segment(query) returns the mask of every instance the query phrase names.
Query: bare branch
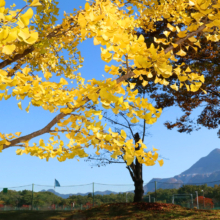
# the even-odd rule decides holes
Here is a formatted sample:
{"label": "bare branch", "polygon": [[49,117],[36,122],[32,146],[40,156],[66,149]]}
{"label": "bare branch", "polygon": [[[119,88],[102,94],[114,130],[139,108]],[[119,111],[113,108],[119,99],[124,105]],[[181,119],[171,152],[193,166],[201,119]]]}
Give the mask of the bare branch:
{"label": "bare branch", "polygon": [[131,129],[131,125],[130,124],[126,117],[125,117],[123,113],[120,112],[120,114],[126,121],[128,125],[128,127],[131,133],[133,138],[134,138],[133,130]]}
{"label": "bare branch", "polygon": [[101,161],[105,160],[109,162],[107,163],[126,163],[124,162],[117,161],[113,160],[110,160],[106,158],[96,158],[88,157],[89,160],[97,160]]}
{"label": "bare branch", "polygon": [[207,91],[219,97],[220,97],[220,93],[210,88],[207,90]]}
{"label": "bare branch", "polygon": [[134,173],[132,173],[130,166],[125,167],[127,168],[133,181],[135,182],[135,177]]}
{"label": "bare branch", "polygon": [[117,122],[105,116],[102,117],[105,118],[115,124],[117,124],[129,129],[129,127],[123,124]]}

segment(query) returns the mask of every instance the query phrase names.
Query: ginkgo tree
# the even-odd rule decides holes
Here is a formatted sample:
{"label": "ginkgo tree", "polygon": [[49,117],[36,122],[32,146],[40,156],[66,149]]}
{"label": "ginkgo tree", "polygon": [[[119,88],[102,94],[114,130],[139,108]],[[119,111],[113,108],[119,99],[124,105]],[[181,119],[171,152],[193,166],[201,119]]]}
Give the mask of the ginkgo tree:
{"label": "ginkgo tree", "polygon": [[[86,149],[93,145],[97,155],[102,148],[110,151],[115,157],[125,152],[123,158],[129,166],[136,158],[142,165],[153,166],[157,160],[161,166],[164,162],[156,158],[152,152],[145,152],[143,142],[135,143],[127,138],[126,132],[116,133],[102,124],[102,110],[95,110],[94,106],[98,106],[118,114],[118,112],[129,111],[127,115],[132,123],[137,123],[142,119],[148,124],[154,124],[161,113],[161,109],[157,109],[145,98],[137,98],[137,91],[132,91],[136,84],[125,82],[130,78],[140,78],[144,75],[158,83],[168,86],[175,90],[185,87],[192,92],[198,91],[204,81],[204,76],[191,70],[189,67],[185,67],[184,63],[173,65],[177,60],[175,56],[185,56],[189,47],[195,48],[195,52],[200,49],[200,35],[204,36],[210,41],[219,41],[219,30],[220,24],[219,15],[220,1],[210,0],[154,0],[150,1],[122,0],[96,0],[87,2],[83,8],[70,14],[64,13],[62,24],[56,24],[56,18],[58,11],[56,0],[28,0],[22,9],[15,9],[15,5],[5,9],[6,0],[0,0],[0,14],[1,18],[0,37],[0,53],[1,57],[0,68],[0,100],[16,97],[18,108],[29,111],[30,106],[40,107],[57,115],[41,129],[34,131],[29,134],[21,134],[22,131],[7,134],[0,133],[0,151],[13,146],[19,146],[16,152],[19,156],[24,153],[47,160],[56,157],[60,162],[77,157],[87,157]],[[83,60],[77,46],[89,38],[93,39],[94,45],[101,45],[101,58],[106,64],[104,71],[113,76],[104,80],[93,79],[86,81],[77,70],[82,66]],[[167,25],[168,31],[164,31],[164,37],[159,39],[155,38],[153,43],[147,48],[143,34],[137,37],[137,32],[140,27],[147,32],[154,30],[154,23],[166,18],[169,22]],[[50,134],[48,141],[39,138],[39,143],[29,144],[30,140],[44,134]],[[172,86],[166,79],[174,75],[178,78]],[[64,143],[59,136],[61,132],[65,133],[68,143]],[[68,86],[67,78],[73,80],[75,86]],[[171,32],[176,32],[178,38],[169,37]],[[118,71],[120,67],[126,74],[121,77]],[[30,100],[29,106],[23,106],[24,100]],[[148,80],[143,78],[143,85],[147,86]],[[52,81],[52,76],[57,77],[59,82]],[[109,61],[115,61],[116,65],[109,65]],[[63,50],[67,52],[67,57],[62,55]],[[32,7],[37,7],[35,16]],[[187,45],[187,39],[194,44]],[[140,150],[134,150],[136,146]]]}

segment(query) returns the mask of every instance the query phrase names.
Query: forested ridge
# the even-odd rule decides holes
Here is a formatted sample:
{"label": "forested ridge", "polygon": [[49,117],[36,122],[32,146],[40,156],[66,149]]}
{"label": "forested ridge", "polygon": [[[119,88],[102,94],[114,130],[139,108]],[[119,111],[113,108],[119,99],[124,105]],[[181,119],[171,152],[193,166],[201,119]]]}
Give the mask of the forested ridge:
{"label": "forested ridge", "polygon": [[[210,187],[206,185],[194,186],[196,185],[185,185],[178,189],[157,189],[156,194],[153,192],[148,192],[144,197],[144,201],[149,201],[149,194],[151,197],[151,203],[156,196],[156,202],[171,203],[172,201],[172,196],[178,194],[192,194],[194,199],[196,198],[195,191],[198,191],[199,196],[203,196],[203,189],[205,198],[211,198],[216,205],[220,200],[220,185],[215,185],[214,187]],[[60,206],[71,206],[73,202],[75,207],[82,205],[89,205],[93,204],[93,197],[92,192],[85,196],[79,195],[72,195],[68,198],[64,199],[56,195],[51,192],[33,192],[33,202],[34,206],[50,206],[53,204]],[[0,205],[8,205],[20,207],[24,205],[32,205],[32,191],[26,190],[20,191],[8,190],[7,193],[0,192]],[[94,205],[100,205],[104,203],[117,203],[122,202],[122,203],[126,202],[126,198],[127,196],[127,202],[133,202],[134,194],[130,192],[126,194],[127,193],[123,193],[104,195],[94,195]],[[176,202],[182,202],[180,198],[179,201],[176,200]]]}

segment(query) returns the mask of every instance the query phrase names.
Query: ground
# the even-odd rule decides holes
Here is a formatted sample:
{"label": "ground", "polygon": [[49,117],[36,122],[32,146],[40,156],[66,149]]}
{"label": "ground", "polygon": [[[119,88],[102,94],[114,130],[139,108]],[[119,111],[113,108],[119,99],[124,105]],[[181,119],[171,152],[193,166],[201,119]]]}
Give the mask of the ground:
{"label": "ground", "polygon": [[0,220],[108,220],[118,219],[133,220],[157,220],[164,219],[168,220],[172,219],[191,220],[201,219],[205,220],[214,219],[220,219],[220,210],[202,210],[183,208],[177,205],[160,203],[122,203],[106,204],[86,210],[72,211],[4,211],[0,211]]}

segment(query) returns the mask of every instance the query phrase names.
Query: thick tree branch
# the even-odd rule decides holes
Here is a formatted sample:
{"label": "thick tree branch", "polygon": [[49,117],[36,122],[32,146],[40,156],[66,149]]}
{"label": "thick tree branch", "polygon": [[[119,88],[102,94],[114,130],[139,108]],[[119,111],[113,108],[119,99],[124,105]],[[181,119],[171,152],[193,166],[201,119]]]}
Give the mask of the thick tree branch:
{"label": "thick tree branch", "polygon": [[[33,52],[35,49],[34,45],[32,45],[21,54],[17,54],[12,58],[10,58],[0,63],[0,69],[2,69],[7,66],[13,63],[29,54]],[[62,25],[56,27],[52,32],[47,35],[48,40],[49,39],[54,37],[58,35],[59,34],[64,34],[69,31],[70,31],[72,27],[73,28],[77,26],[76,24],[72,25],[71,26],[68,30],[61,33],[58,32],[62,30]],[[73,21],[72,17],[70,20],[69,18],[69,22],[72,22]],[[37,44],[41,42],[39,41],[38,41]]]}
{"label": "thick tree branch", "polygon": [[17,70],[27,61],[23,60],[19,60],[19,61],[10,71],[9,69],[8,76],[11,77],[12,77]]}
{"label": "thick tree branch", "polygon": [[43,128],[30,134],[26,135],[10,141],[10,145],[4,145],[3,148],[4,149],[8,148],[22,142],[24,142],[34,138],[43,134],[51,132],[51,130],[50,129],[63,118],[68,115],[70,114],[59,113],[61,114],[59,114],[49,123]]}
{"label": "thick tree branch", "polygon": [[[201,32],[206,28],[206,24],[203,24],[203,25],[199,27],[196,31],[190,32],[192,33],[187,34],[187,36],[176,41],[175,44],[181,45],[179,44],[181,44],[189,38],[196,35]],[[165,54],[172,50],[174,48],[173,45],[171,45],[165,49],[164,52]]]}
{"label": "thick tree branch", "polygon": [[13,63],[29,54],[29,53],[33,52],[35,48],[34,48],[33,44],[32,46],[29,46],[31,47],[25,50],[24,51],[22,54],[17,54],[12,58],[6,60],[0,63],[0,69],[2,69],[7,66],[11,64],[12,63]]}
{"label": "thick tree branch", "polygon": [[[188,34],[187,36],[176,41],[175,44],[181,45],[179,44],[181,44],[189,38],[196,35],[201,32],[206,28],[206,23],[201,26],[195,31]],[[132,70],[127,68],[127,74],[126,74],[122,76],[117,79],[116,80],[117,83],[120,83],[134,76],[135,75],[133,71]],[[171,45],[165,49],[164,52],[165,54],[172,50],[174,48],[173,45]]]}

